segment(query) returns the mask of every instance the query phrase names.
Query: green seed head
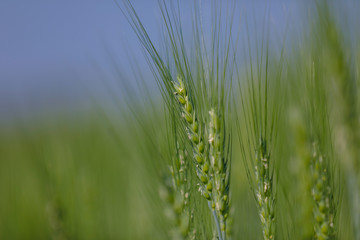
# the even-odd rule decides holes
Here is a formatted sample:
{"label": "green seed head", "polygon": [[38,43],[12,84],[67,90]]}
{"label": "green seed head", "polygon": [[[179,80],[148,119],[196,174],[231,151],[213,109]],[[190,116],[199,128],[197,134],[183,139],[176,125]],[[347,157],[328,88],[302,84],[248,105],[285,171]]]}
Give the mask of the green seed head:
{"label": "green seed head", "polygon": [[199,163],[201,166],[204,162],[204,160],[200,155],[196,155],[195,158],[198,164]]}
{"label": "green seed head", "polygon": [[192,141],[196,144],[200,143],[199,142],[199,138],[197,134],[192,134]]}
{"label": "green seed head", "polygon": [[207,176],[201,175],[200,179],[202,183],[206,184],[208,182],[208,178],[206,177]]}
{"label": "green seed head", "polygon": [[205,146],[203,142],[201,141],[198,146],[198,151],[201,153],[205,152],[204,151]]}
{"label": "green seed head", "polygon": [[198,133],[198,123],[196,122],[194,122],[192,126],[192,130],[196,133]]}
{"label": "green seed head", "polygon": [[317,240],[326,240],[327,238],[327,237],[320,233],[318,233],[316,234]]}
{"label": "green seed head", "polygon": [[326,207],[324,200],[323,202],[322,200],[319,204],[319,208],[320,212],[325,213]]}
{"label": "green seed head", "polygon": [[208,163],[205,163],[203,167],[203,171],[204,173],[208,173],[209,169],[209,167]]}
{"label": "green seed head", "polygon": [[193,123],[193,118],[191,114],[185,114],[185,118],[188,123],[191,124]]}
{"label": "green seed head", "polygon": [[207,200],[210,200],[210,194],[206,191],[205,192],[204,190],[203,195]]}
{"label": "green seed head", "polygon": [[222,212],[224,212],[226,209],[225,202],[222,200],[220,200],[219,207],[220,205],[220,209],[218,209]]}
{"label": "green seed head", "polygon": [[321,232],[324,234],[328,234],[329,228],[328,224],[326,222],[322,224],[321,228]]}
{"label": "green seed head", "polygon": [[177,78],[178,82],[180,83],[178,84],[175,83],[174,85],[176,90],[180,95],[185,96],[186,94],[186,90],[184,84],[184,83],[179,75]]}
{"label": "green seed head", "polygon": [[180,95],[178,95],[177,98],[179,102],[183,105],[187,104],[186,103],[186,102],[185,98]]}
{"label": "green seed head", "polygon": [[191,114],[192,112],[192,106],[190,102],[188,100],[185,106],[185,109],[187,113]]}
{"label": "green seed head", "polygon": [[322,223],[323,222],[325,218],[324,214],[323,214],[319,212],[318,211],[315,215],[315,219],[318,223]]}
{"label": "green seed head", "polygon": [[207,185],[207,189],[210,193],[211,192],[213,187],[212,188],[212,184],[210,181]]}
{"label": "green seed head", "polygon": [[266,216],[264,215],[266,215],[265,210],[266,209],[262,208],[260,214],[264,220]]}
{"label": "green seed head", "polygon": [[266,225],[264,229],[263,232],[264,230],[264,234],[266,237],[266,239],[270,239],[270,235],[269,237],[270,233],[270,231],[268,227]]}

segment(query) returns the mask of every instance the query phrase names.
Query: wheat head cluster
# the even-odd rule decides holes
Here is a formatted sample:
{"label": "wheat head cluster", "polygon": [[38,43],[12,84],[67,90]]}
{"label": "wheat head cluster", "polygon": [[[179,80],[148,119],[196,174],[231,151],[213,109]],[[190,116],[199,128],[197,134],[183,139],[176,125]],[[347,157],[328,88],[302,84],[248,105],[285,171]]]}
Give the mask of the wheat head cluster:
{"label": "wheat head cluster", "polygon": [[[172,157],[171,166],[160,188],[161,197],[167,206],[166,215],[172,224],[166,236],[176,239],[249,239],[237,234],[237,227],[244,224],[239,216],[248,214],[237,210],[242,200],[234,196],[239,181],[247,181],[248,191],[257,212],[258,232],[263,239],[360,239],[360,227],[359,192],[360,188],[359,155],[360,144],[357,71],[349,65],[348,54],[344,39],[337,26],[330,7],[325,1],[315,5],[316,16],[298,51],[289,51],[283,42],[276,54],[271,51],[274,46],[270,42],[271,28],[264,23],[261,41],[251,38],[250,24],[245,20],[244,27],[237,31],[235,25],[241,24],[236,21],[233,3],[224,4],[219,1],[213,1],[210,40],[205,40],[206,30],[203,24],[200,5],[194,4],[192,25],[191,44],[185,43],[179,5],[159,0],[159,6],[164,27],[165,55],[154,44],[130,1],[123,1],[122,8],[146,53],[152,70],[165,104],[168,126],[169,151]],[[349,225],[344,229],[344,215],[349,217]],[[243,52],[239,37],[243,32]]]}

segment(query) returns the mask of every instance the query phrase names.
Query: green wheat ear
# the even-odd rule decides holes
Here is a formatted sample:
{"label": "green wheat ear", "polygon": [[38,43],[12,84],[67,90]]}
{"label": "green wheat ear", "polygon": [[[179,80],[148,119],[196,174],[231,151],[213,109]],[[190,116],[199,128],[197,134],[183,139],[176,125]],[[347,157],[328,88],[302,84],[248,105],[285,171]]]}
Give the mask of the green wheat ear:
{"label": "green wheat ear", "polygon": [[314,211],[315,225],[315,238],[319,240],[334,239],[334,222],[332,197],[332,193],[331,188],[329,185],[329,173],[326,167],[325,162],[324,156],[320,152],[318,147],[315,142],[313,147],[314,147],[312,159],[312,164],[311,168],[313,186],[312,187],[312,194],[314,202],[313,213]]}
{"label": "green wheat ear", "polygon": [[[228,160],[231,150],[230,138],[232,134],[229,130],[225,138],[221,133],[221,138],[222,151],[219,156],[224,166],[211,167],[209,155],[210,145],[208,139],[210,116],[205,113],[213,107],[218,106],[221,113],[225,113],[228,115],[230,106],[228,93],[230,93],[227,84],[227,80],[232,80],[235,55],[231,53],[232,45],[232,24],[225,23],[225,27],[221,22],[222,10],[220,2],[215,1],[213,7],[216,14],[212,22],[213,28],[210,46],[205,45],[200,12],[200,4],[194,4],[194,42],[195,50],[189,54],[182,33],[182,22],[176,6],[163,0],[159,1],[159,5],[165,29],[167,54],[166,59],[161,56],[159,51],[154,45],[133,6],[130,0],[123,0],[124,12],[128,20],[148,55],[151,69],[154,74],[166,106],[170,113],[174,113],[176,125],[179,129],[179,138],[188,140],[186,146],[190,145],[194,164],[192,165],[199,181],[198,185],[201,196],[206,199],[210,210],[213,216],[219,240],[225,239],[227,230],[226,224],[229,213],[229,181],[230,165]],[[178,72],[179,76],[174,82],[172,73]],[[221,114],[221,122],[224,126],[225,115]],[[196,222],[206,222],[207,219],[200,219]],[[213,149],[217,151],[219,147],[214,145]],[[221,126],[221,131],[225,131],[225,127]],[[230,8],[232,4],[226,7]]]}
{"label": "green wheat ear", "polygon": [[196,171],[197,176],[200,181],[200,187],[199,189],[203,197],[207,199],[210,203],[212,200],[212,193],[213,187],[210,174],[210,165],[209,160],[207,154],[207,149],[205,149],[204,135],[202,126],[198,123],[198,121],[195,110],[187,92],[184,84],[181,78],[178,76],[178,83],[173,82],[175,91],[174,93],[176,98],[180,104],[182,115],[184,119],[186,131],[190,140],[193,152],[193,157],[195,161]]}
{"label": "green wheat ear", "polygon": [[[312,141],[311,143],[309,131],[305,126],[301,119],[293,119],[297,139],[296,144],[296,153],[300,163],[297,177],[300,179],[300,174],[304,175],[300,184],[302,187],[297,190],[309,193],[302,196],[303,215],[301,220],[304,224],[303,228],[302,237],[306,239],[313,235],[313,238],[318,240],[333,239],[335,235],[334,224],[334,218],[335,206],[333,200],[332,190],[330,184],[330,174],[324,154],[322,154],[318,143]],[[312,213],[313,217],[309,216],[308,212]],[[305,196],[312,196],[310,200]]]}
{"label": "green wheat ear", "polygon": [[[276,201],[276,186],[277,182],[273,179],[277,178],[276,165],[276,160],[272,154],[275,147],[277,132],[277,127],[280,110],[280,102],[277,96],[280,95],[279,91],[281,91],[279,84],[281,77],[281,69],[279,66],[279,73],[275,77],[271,85],[278,88],[276,94],[271,99],[268,95],[270,91],[269,77],[267,71],[267,67],[268,61],[266,59],[265,73],[262,75],[261,69],[257,74],[260,79],[254,77],[252,66],[250,66],[250,76],[247,83],[247,89],[243,87],[244,83],[239,81],[240,98],[242,110],[242,116],[244,119],[244,125],[237,119],[237,127],[239,134],[239,138],[240,148],[244,165],[249,183],[256,202],[258,213],[261,223],[262,235],[264,240],[275,239]],[[265,79],[261,79],[260,77],[265,75]],[[275,94],[275,91],[271,93]]]}
{"label": "green wheat ear", "polygon": [[165,177],[163,184],[160,188],[160,196],[167,206],[166,211],[166,215],[169,220],[173,222],[173,227],[170,232],[172,239],[188,239],[189,235],[190,227],[190,219],[191,215],[189,207],[189,195],[190,187],[187,176],[188,166],[185,157],[185,150],[180,150],[177,146],[177,151],[175,157],[174,157],[172,166],[169,167],[171,175],[171,177]]}
{"label": "green wheat ear", "polygon": [[181,109],[185,124],[186,131],[190,140],[193,152],[193,157],[195,161],[196,173],[200,181],[200,191],[203,197],[205,197],[208,201],[212,201],[212,190],[213,188],[212,183],[210,180],[210,165],[209,161],[205,147],[204,136],[202,128],[197,119],[196,112],[190,99],[183,82],[179,76],[178,78],[178,83],[174,83],[174,87],[175,91],[174,93],[176,98],[180,104]]}
{"label": "green wheat ear", "polygon": [[208,202],[209,207],[212,212],[215,222],[220,240],[225,240],[227,236],[227,221],[229,214],[230,202],[229,195],[230,163],[225,154],[224,148],[225,144],[224,129],[225,124],[223,116],[213,109],[208,113],[209,123],[208,128],[199,123],[196,112],[185,85],[182,79],[178,77],[178,83],[173,83],[174,89],[174,94],[180,106],[186,132],[192,147],[193,155],[197,176],[199,180],[199,190],[201,194]]}
{"label": "green wheat ear", "polygon": [[257,201],[260,214],[260,218],[262,225],[264,239],[273,239],[275,232],[275,224],[274,207],[275,197],[273,193],[273,182],[270,170],[270,155],[267,150],[266,141],[261,138],[259,144],[259,148],[256,152],[255,159],[256,159],[255,172],[255,179],[257,187],[256,192]]}
{"label": "green wheat ear", "polygon": [[224,125],[222,122],[223,120],[218,112],[213,109],[209,113],[210,116],[209,129],[210,159],[213,176],[213,184],[215,187],[213,193],[213,207],[215,207],[216,212],[219,217],[222,236],[225,240],[227,233],[227,220],[229,216],[230,203],[229,196],[229,188],[230,178],[229,165],[224,153],[224,137],[223,135],[224,129],[222,129]]}
{"label": "green wheat ear", "polygon": [[311,167],[312,155],[312,150],[311,145],[308,141],[308,136],[306,127],[304,125],[303,120],[299,111],[293,111],[290,115],[290,121],[293,134],[295,155],[292,164],[295,166],[293,175],[297,180],[294,185],[292,194],[295,200],[301,203],[301,207],[297,209],[296,213],[297,217],[296,216],[294,225],[300,225],[297,229],[298,234],[298,239],[312,239],[314,230],[313,208],[312,210],[313,204],[311,195],[312,183],[312,176],[310,171]]}

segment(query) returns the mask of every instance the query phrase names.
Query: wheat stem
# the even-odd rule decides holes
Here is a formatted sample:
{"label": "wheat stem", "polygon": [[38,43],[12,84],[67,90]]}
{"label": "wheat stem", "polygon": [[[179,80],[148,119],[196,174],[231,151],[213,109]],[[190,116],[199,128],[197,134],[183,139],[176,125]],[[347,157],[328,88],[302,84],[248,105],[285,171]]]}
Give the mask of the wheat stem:
{"label": "wheat stem", "polygon": [[209,208],[211,211],[213,215],[215,222],[215,223],[217,230],[219,238],[219,240],[225,240],[225,237],[224,239],[221,233],[219,221],[215,210],[214,210],[210,201],[208,203]]}

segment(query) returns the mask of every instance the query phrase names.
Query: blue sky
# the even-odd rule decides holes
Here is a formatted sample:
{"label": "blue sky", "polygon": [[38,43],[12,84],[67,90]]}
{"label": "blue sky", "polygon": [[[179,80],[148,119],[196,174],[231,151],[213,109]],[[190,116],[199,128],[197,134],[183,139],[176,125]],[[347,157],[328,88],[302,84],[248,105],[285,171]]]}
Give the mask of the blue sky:
{"label": "blue sky", "polygon": [[[41,0],[26,1],[2,0],[0,4],[0,79],[1,83],[0,92],[0,118],[6,118],[40,113],[45,110],[71,109],[76,110],[89,106],[89,95],[107,95],[104,86],[104,80],[115,81],[119,77],[116,73],[114,65],[109,64],[109,58],[113,58],[117,65],[124,75],[130,76],[130,62],[127,56],[132,55],[140,65],[146,65],[137,39],[120,11],[112,0],[75,0],[71,1]],[[286,23],[292,28],[301,28],[299,21],[306,8],[295,1],[290,0],[284,1],[271,1],[270,22],[278,31],[277,36],[283,36]],[[156,44],[161,30],[159,25],[161,21],[156,0],[134,0],[134,4],[148,31]],[[249,15],[255,15],[254,19],[260,20],[263,16],[263,10],[266,6],[264,1],[238,1],[239,12]],[[186,12],[189,1],[185,1],[183,21],[190,23],[191,19],[191,11]],[[204,19],[209,19],[209,5],[203,0],[203,9]]]}

